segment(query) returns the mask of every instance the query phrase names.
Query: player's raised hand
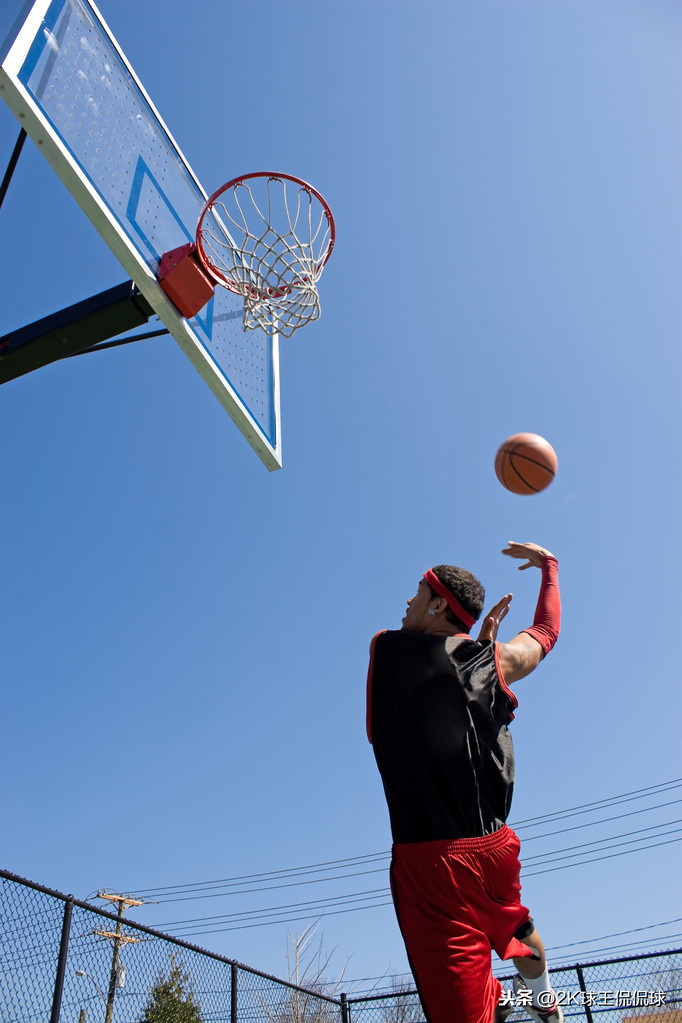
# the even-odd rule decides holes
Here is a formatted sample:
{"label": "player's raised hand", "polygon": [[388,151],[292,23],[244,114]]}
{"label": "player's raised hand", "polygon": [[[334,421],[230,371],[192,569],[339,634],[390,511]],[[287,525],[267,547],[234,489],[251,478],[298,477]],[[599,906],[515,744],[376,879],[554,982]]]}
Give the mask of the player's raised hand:
{"label": "player's raised hand", "polygon": [[504,618],[508,612],[513,596],[511,593],[504,596],[484,617],[478,637],[478,642],[495,641],[500,623]]}
{"label": "player's raised hand", "polygon": [[544,560],[548,557],[553,557],[552,553],[536,544],[530,542],[522,543],[509,541],[507,547],[502,550],[502,554],[518,559],[527,559],[526,563],[518,566],[520,571],[532,567],[541,567]]}

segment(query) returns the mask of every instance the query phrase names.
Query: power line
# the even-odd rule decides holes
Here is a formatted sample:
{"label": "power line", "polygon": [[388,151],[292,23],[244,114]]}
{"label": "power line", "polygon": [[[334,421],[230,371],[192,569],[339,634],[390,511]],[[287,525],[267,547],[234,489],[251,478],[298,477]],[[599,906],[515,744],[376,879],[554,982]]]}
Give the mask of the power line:
{"label": "power line", "polygon": [[682,839],[672,839],[669,841],[650,844],[637,849],[625,850],[619,853],[596,857],[579,861],[575,863],[564,864],[558,867],[550,867],[546,869],[528,872],[522,871],[522,876],[527,877],[533,877],[542,874],[576,866],[580,866],[608,859],[618,858],[636,852],[645,851],[649,849],[671,844],[682,841]]}
{"label": "power line", "polygon": [[[251,894],[294,887],[304,886],[338,880],[363,876],[378,873],[384,873],[387,867],[383,866],[365,871],[358,871],[346,874],[338,874],[331,877],[314,878],[302,881],[289,881],[283,884],[267,885],[260,887],[243,887],[237,891],[210,891],[199,894],[186,895],[168,898],[159,897],[157,901],[164,904],[172,902],[194,901],[200,899],[213,898],[234,895]],[[314,871],[300,871],[299,873],[285,876],[301,876],[305,873],[314,873]],[[224,888],[237,886],[240,882],[233,882],[232,884],[218,886]],[[384,860],[388,859],[390,853],[384,853]]]}
{"label": "power line", "polygon": [[140,890],[137,894],[153,897],[161,895],[165,892],[176,891],[182,892],[196,890],[200,891],[204,887],[209,886],[218,887],[231,887],[258,881],[272,880],[291,876],[299,876],[309,873],[316,873],[333,869],[338,866],[347,865],[364,865],[379,859],[385,859],[390,855],[390,851],[384,851],[377,853],[373,853],[291,868],[282,868],[265,872],[238,876],[203,882],[190,882],[183,884]]}
{"label": "power line", "polygon": [[631,801],[636,798],[641,798],[645,795],[678,787],[682,784],[682,778],[661,783],[615,796],[584,804],[532,818],[525,819],[517,822],[513,825],[515,830],[536,822],[550,822],[553,817],[566,817],[572,815],[574,811],[586,812],[596,807],[604,808],[608,805],[614,805],[618,803]]}
{"label": "power line", "polygon": [[[191,921],[179,921],[158,925],[163,929],[171,931],[178,936],[216,933],[284,923],[291,923],[308,919],[312,916],[326,917],[361,910],[384,908],[392,905],[389,888],[334,896],[326,899],[276,906],[205,918],[195,918]],[[522,871],[522,876],[526,877],[618,857],[672,843],[668,842],[651,842],[636,849],[629,849],[608,855],[588,858],[576,862],[526,873]],[[293,910],[295,915],[288,915]]]}
{"label": "power line", "polygon": [[[667,942],[678,946],[682,934],[678,933],[670,935],[664,935],[642,941],[630,942],[591,948],[587,953],[583,952],[582,955],[588,955],[592,957],[618,954],[627,956],[648,951],[661,951],[662,944]],[[575,957],[565,955],[560,957],[557,965],[560,969],[562,961],[571,960]]]}
{"label": "power line", "polygon": [[[355,901],[368,896],[389,895],[389,887],[332,896],[321,899],[252,910],[172,921],[159,925],[164,928],[195,925],[199,923],[205,923],[257,916],[265,917],[276,911],[302,907],[308,907],[312,913],[316,906],[323,908],[334,905],[338,905],[340,901]],[[590,848],[620,839],[630,839],[619,845],[626,845],[641,841],[641,836],[669,825],[682,823],[678,820],[631,832],[570,847],[539,855],[530,859],[540,861],[530,866],[540,866],[547,862],[547,857],[552,857],[548,862],[554,862],[558,859],[570,859],[588,851],[593,852],[606,851]],[[651,838],[659,838],[678,833],[681,829],[677,828],[672,831],[647,836]],[[651,843],[633,851],[639,851],[651,847]],[[558,853],[569,853],[569,856],[559,856]],[[617,848],[618,846],[610,845],[606,848]]]}
{"label": "power line", "polygon": [[[250,896],[283,889],[343,881],[386,871],[391,852],[385,851],[202,882],[194,882],[142,890],[136,893],[161,904],[233,896]],[[338,893],[322,898],[173,921],[160,927],[174,930],[177,936],[207,934],[309,920],[311,916],[327,916],[372,909],[381,909],[392,905],[388,886],[376,889]],[[679,841],[678,819],[524,857],[522,874],[525,878],[650,850]],[[677,779],[641,789],[527,819],[512,825],[516,830],[545,827],[563,820],[600,813],[614,806],[661,795],[679,786],[682,780]],[[672,806],[682,800],[672,800],[587,821],[574,822],[565,828],[558,828],[524,837],[524,844],[587,828],[593,828]]]}
{"label": "power line", "polygon": [[[353,865],[362,866],[388,859],[391,854],[390,849],[356,856],[351,856],[255,874],[248,874],[211,881],[198,881],[138,890],[135,894],[167,901],[183,901],[172,897],[171,892],[196,897],[205,897],[207,889],[211,895],[217,894],[213,889],[247,888],[259,882],[273,881],[331,872],[335,869]],[[511,826],[516,832],[591,812],[598,808],[603,809],[674,789],[682,784],[682,778],[594,801],[513,822]],[[525,843],[580,829],[595,827],[606,822],[673,805],[682,801],[673,800],[667,803],[660,803],[621,814],[587,822],[554,832],[549,832],[524,838]],[[320,878],[310,882],[342,880],[378,872],[378,870],[336,875],[330,878]],[[250,890],[259,891],[268,889],[253,888]]]}
{"label": "power line", "polygon": [[632,928],[625,931],[615,932],[585,940],[547,948],[547,951],[558,951],[566,949],[577,948],[584,945],[589,945],[612,938],[625,936],[643,932],[661,927],[668,926],[682,922],[682,918],[674,918],[676,919],[664,921],[636,928]]}
{"label": "power line", "polygon": [[332,909],[319,914],[304,912],[300,915],[290,917],[261,920],[248,923],[237,923],[229,926],[200,929],[189,932],[177,929],[174,933],[174,937],[183,937],[187,934],[199,935],[229,932],[237,930],[244,930],[276,924],[291,923],[306,921],[310,921],[311,915],[325,917],[350,913],[368,909],[382,908],[392,906],[392,901],[389,897],[386,901],[369,906],[363,905],[340,909]]}
{"label": "power line", "polygon": [[[578,948],[582,946],[592,946],[600,942],[615,938],[628,936],[658,929],[682,922],[682,918],[677,918],[619,932],[616,932],[562,945],[545,947],[548,953],[558,953],[563,951],[567,954],[558,957],[560,963],[566,960],[569,950]],[[411,973],[398,973],[394,974],[348,979],[347,983],[353,990],[354,995],[372,993],[379,993],[393,990],[395,984],[403,982],[412,983],[412,977]],[[600,955],[610,950],[629,947],[640,948],[653,942],[660,946],[660,941],[677,940],[682,936],[677,933],[614,946],[609,949],[597,947],[589,950],[589,956]],[[358,990],[358,985],[372,985],[368,987]],[[552,956],[553,960],[557,960],[557,956]],[[386,982],[381,986],[381,982]]]}
{"label": "power line", "polygon": [[[567,828],[545,833],[538,835],[525,836],[522,841],[526,844],[532,841],[586,828],[596,826],[601,824],[619,820],[623,820],[628,817],[634,816],[654,810],[664,808],[682,803],[682,799],[677,799],[669,802],[643,808],[627,813],[579,824],[572,825]],[[522,830],[514,825],[511,826],[517,831]]]}
{"label": "power line", "polygon": [[[324,877],[314,877],[301,881],[288,881],[284,883],[254,887],[254,882],[238,879],[223,883],[205,882],[207,886],[213,884],[212,888],[185,888],[186,894],[164,897],[162,889],[141,890],[145,897],[153,899],[155,891],[160,893],[155,900],[162,904],[235,895],[252,894],[341,880],[385,872],[386,864],[390,857],[389,851],[366,858],[365,863],[384,861],[382,866],[368,870],[337,874]],[[605,818],[559,830],[525,838],[524,843],[554,836],[623,819],[627,817],[666,807],[682,801],[678,800],[673,803],[659,804],[623,815]],[[568,848],[579,849],[589,845],[594,845],[668,826],[682,822],[678,819],[646,828],[581,844]],[[314,868],[275,872],[274,871],[249,877],[275,880],[278,872],[283,883],[287,877],[298,877],[318,873]],[[546,853],[524,858],[525,863],[554,853]],[[325,866],[326,871],[334,868]],[[183,886],[173,886],[179,890]],[[567,851],[563,849],[555,852]]]}
{"label": "power line", "polygon": [[[308,916],[317,912],[338,906],[343,906],[357,902],[365,902],[379,898],[384,898],[391,893],[388,888],[377,889],[324,899],[283,905],[265,910],[248,910],[213,917],[197,918],[193,920],[182,920],[159,924],[158,928],[167,931],[179,927],[192,929],[203,923],[227,923],[232,921],[239,922],[248,920],[255,917],[264,920],[269,917],[280,916],[288,910],[305,910]],[[189,933],[189,930],[183,930],[183,934]],[[206,933],[201,929],[197,933]],[[360,908],[375,908],[366,906]],[[387,905],[391,902],[380,904]]]}
{"label": "power line", "polygon": [[[559,858],[571,858],[558,856],[559,853],[572,853],[573,850],[586,850],[588,847],[613,842],[618,839],[625,838],[631,838],[631,836],[639,836],[652,831],[675,824],[680,824],[682,821],[678,820],[672,821],[646,828],[588,842],[558,850],[554,850],[550,853],[542,853],[535,856],[528,857],[524,857],[524,862],[527,866],[534,860],[540,860],[548,856]],[[681,829],[677,828],[670,832],[665,832],[661,835],[653,836],[658,837],[679,832]],[[630,840],[632,841],[620,844],[629,844],[639,839],[635,838]]]}

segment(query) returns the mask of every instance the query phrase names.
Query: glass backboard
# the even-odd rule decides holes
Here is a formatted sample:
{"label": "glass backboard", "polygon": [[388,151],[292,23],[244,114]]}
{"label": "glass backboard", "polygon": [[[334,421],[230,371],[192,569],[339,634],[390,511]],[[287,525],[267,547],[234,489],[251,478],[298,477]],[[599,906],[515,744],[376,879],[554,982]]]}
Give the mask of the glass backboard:
{"label": "glass backboard", "polygon": [[156,276],[162,254],[194,239],[198,220],[206,195],[94,4],[86,0],[37,0],[27,4],[0,52],[0,94],[97,229],[125,269],[267,467],[272,470],[281,467],[278,337],[257,330],[243,330],[243,299],[223,288],[217,288],[213,299],[191,320],[184,319],[158,284]]}

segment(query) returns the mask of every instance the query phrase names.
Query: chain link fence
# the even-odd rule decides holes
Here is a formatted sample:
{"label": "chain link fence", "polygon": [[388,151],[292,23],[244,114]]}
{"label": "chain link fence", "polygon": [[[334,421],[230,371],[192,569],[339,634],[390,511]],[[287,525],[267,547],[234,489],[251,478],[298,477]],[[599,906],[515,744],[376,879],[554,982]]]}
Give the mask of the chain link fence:
{"label": "chain link fence", "polygon": [[[624,958],[550,969],[551,983],[567,1021],[582,1023],[682,1023],[682,948]],[[423,1013],[417,994],[413,989],[359,999],[348,999],[349,1010],[347,1023],[423,1023]],[[507,1018],[507,1023],[520,1023],[530,1018],[524,1010],[523,995],[516,996],[512,984],[513,974],[497,974],[504,991],[503,1000],[515,1009]]]}
{"label": "chain link fence", "polygon": [[108,912],[0,870],[0,1023],[169,1023],[340,1023],[340,1001],[290,984]]}
{"label": "chain link fence", "polygon": [[[423,1013],[416,991],[402,988],[388,994],[335,998],[297,986],[130,921],[111,913],[0,870],[0,1023],[305,1023],[423,1023]],[[562,1003],[566,1019],[583,1023],[630,1023],[682,1023],[682,949],[552,970],[552,981]],[[528,1019],[517,999],[509,1023]],[[511,976],[500,977],[507,997],[513,998]]]}

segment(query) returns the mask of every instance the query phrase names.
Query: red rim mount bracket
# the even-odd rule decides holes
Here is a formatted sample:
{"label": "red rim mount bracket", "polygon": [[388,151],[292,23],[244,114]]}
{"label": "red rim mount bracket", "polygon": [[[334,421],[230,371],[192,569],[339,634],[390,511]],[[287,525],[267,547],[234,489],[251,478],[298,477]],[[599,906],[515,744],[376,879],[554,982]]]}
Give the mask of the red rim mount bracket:
{"label": "red rim mount bracket", "polygon": [[159,284],[185,318],[189,319],[196,315],[210,300],[214,292],[214,283],[203,268],[197,255],[197,246],[193,243],[188,243],[165,253],[161,258],[158,274]]}

